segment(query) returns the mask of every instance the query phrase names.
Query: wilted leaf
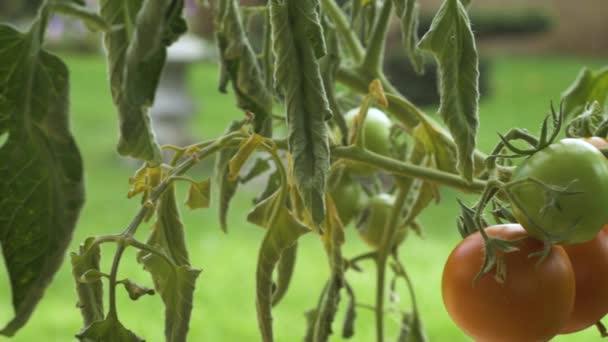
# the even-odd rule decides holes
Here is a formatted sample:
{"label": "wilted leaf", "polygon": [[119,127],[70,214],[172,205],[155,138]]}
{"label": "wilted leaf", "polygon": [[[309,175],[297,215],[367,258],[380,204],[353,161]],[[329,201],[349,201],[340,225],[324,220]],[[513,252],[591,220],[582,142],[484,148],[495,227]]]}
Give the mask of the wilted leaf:
{"label": "wilted leaf", "polygon": [[99,265],[101,256],[99,246],[90,247],[94,238],[90,238],[80,245],[78,253],[71,253],[72,272],[76,282],[76,288],[78,296],[78,304],[86,327],[95,321],[104,319],[103,298],[103,285],[101,280],[86,284],[79,281],[83,274],[92,269],[99,270]]}
{"label": "wilted leaf", "polygon": [[145,267],[152,275],[154,282],[156,291],[160,294],[165,306],[165,337],[167,342],[186,342],[192,308],[196,280],[202,271],[194,269],[187,265],[181,265],[177,267],[170,265],[160,258],[153,255],[147,255],[141,260]]}
{"label": "wilted leaf", "polygon": [[239,108],[254,114],[253,125],[255,133],[268,137],[272,136],[272,97],[267,88],[259,66],[256,54],[250,44],[245,32],[239,10],[238,1],[234,0],[217,0],[218,8],[215,13],[216,40],[219,48],[222,64],[220,82],[220,90],[225,92],[228,82],[232,82],[232,88],[235,93]]}
{"label": "wilted leaf", "polygon": [[478,66],[478,56],[475,41],[466,10],[459,0],[445,0],[432,22],[430,29],[422,38],[419,44],[420,48],[430,51],[435,55],[440,70],[440,96],[441,102],[439,113],[449,128],[458,148],[458,168],[462,176],[469,181],[473,179],[474,167],[473,156],[476,145],[476,137],[478,126],[478,101],[479,97],[478,82],[479,75]]}
{"label": "wilted leaf", "polygon": [[190,184],[186,205],[191,209],[208,208],[210,205],[210,197],[211,183],[209,178],[199,182]]}
{"label": "wilted leaf", "polygon": [[0,149],[0,244],[12,291],[12,302],[15,314],[9,323],[0,331],[1,335],[13,336],[27,321],[62,262],[78,218],[84,199],[82,162],[79,151],[69,130],[68,105],[69,89],[67,68],[60,59],[42,49],[42,36],[44,20],[37,19],[33,24],[29,33],[23,34],[8,26],[0,25],[0,109],[0,136],[8,134],[8,138]]}
{"label": "wilted leaf", "polygon": [[595,101],[597,101],[600,106],[604,111],[608,111],[608,66],[594,72],[585,67],[583,68],[574,82],[567,90],[562,93],[563,109],[565,116],[575,117],[582,113],[587,105]]}
{"label": "wilted leaf", "polygon": [[143,251],[139,253],[138,259],[151,274],[155,285],[155,289],[160,295],[165,305],[165,336],[167,342],[182,342],[186,341],[192,307],[192,300],[195,287],[195,282],[201,270],[191,269],[190,265],[184,235],[183,227],[179,215],[172,185],[162,195],[158,204],[157,221],[146,243],[161,249],[174,264],[170,264],[160,256]]}
{"label": "wilted leaf", "polygon": [[296,261],[298,246],[296,241],[292,246],[288,248],[282,253],[278,263],[276,280],[274,290],[272,294],[272,305],[275,306],[279,303],[287,292],[288,289],[291,282]]}
{"label": "wilted leaf", "polygon": [[241,169],[245,163],[251,155],[256,149],[262,141],[263,139],[260,135],[254,134],[247,139],[243,141],[240,145],[238,150],[234,156],[230,160],[228,164],[229,180],[235,181],[236,180]]}
{"label": "wilted leaf", "polygon": [[319,69],[318,59],[325,54],[325,46],[322,29],[319,19],[317,0],[273,0],[269,3],[273,37],[273,47],[275,58],[275,84],[280,85],[285,99],[288,127],[288,147],[293,159],[293,172],[298,190],[315,223],[320,224],[325,216],[325,200],[324,196],[330,161],[328,137],[325,121],[331,117],[331,113]]}
{"label": "wilted leaf", "polygon": [[[168,257],[172,259],[177,265],[190,265],[183,225],[180,219],[180,214],[176,202],[174,185],[170,185],[160,198],[157,205],[157,220],[153,227],[151,232],[146,242],[147,244],[161,248],[167,253]],[[150,252],[140,251],[138,254],[138,260],[140,260]]]}
{"label": "wilted leaf", "polygon": [[145,342],[144,340],[137,336],[131,331],[125,328],[117,318],[111,316],[102,321],[97,321],[88,326],[75,336],[80,340],[86,342]]}
{"label": "wilted leaf", "polygon": [[[214,172],[219,188],[219,217],[220,225],[223,231],[227,233],[227,215],[230,203],[230,202],[236,191],[238,185],[237,181],[230,180],[229,173],[228,164],[239,148],[227,148],[221,150],[218,154],[216,159]],[[243,126],[243,122],[237,121],[232,121],[225,134],[238,131]]]}
{"label": "wilted leaf", "polygon": [[263,342],[268,342],[273,341],[272,320],[271,308],[272,306],[273,286],[272,275],[280,258],[287,249],[294,245],[300,236],[310,231],[310,230],[295,218],[287,208],[285,204],[280,202],[281,196],[275,196],[272,204],[265,204],[277,210],[277,215],[273,222],[268,222],[268,230],[265,235],[260,248],[256,276],[256,304],[258,315],[258,321]]}
{"label": "wilted leaf", "polygon": [[186,31],[185,21],[181,17],[183,0],[174,1],[170,0],[100,0],[100,14],[111,26],[119,28],[104,35],[108,59],[111,88],[111,92],[119,113],[121,137],[117,148],[120,154],[158,163],[160,162],[160,150],[150,126],[148,108],[153,104],[155,94],[166,59],[166,48]]}

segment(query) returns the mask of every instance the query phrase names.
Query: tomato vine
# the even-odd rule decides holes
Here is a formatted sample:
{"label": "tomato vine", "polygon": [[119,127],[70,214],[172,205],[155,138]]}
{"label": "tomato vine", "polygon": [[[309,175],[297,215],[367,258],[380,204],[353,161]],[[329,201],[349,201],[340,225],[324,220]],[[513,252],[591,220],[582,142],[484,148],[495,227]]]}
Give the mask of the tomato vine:
{"label": "tomato vine", "polygon": [[[499,282],[506,281],[505,254],[517,252],[519,240],[508,240],[486,234],[488,208],[497,222],[518,220],[531,235],[544,240],[538,263],[549,257],[555,243],[573,242],[561,236],[534,234],[532,226],[542,224],[542,232],[549,231],[540,217],[546,208],[560,208],[558,202],[567,195],[594,194],[593,185],[555,184],[551,175],[526,171],[526,166],[566,141],[555,143],[564,126],[567,136],[576,138],[605,137],[608,131],[608,69],[583,71],[563,96],[559,113],[554,110],[544,120],[538,137],[516,128],[501,136],[496,147],[488,156],[477,149],[479,57],[468,14],[469,0],[444,0],[427,33],[418,38],[418,0],[351,0],[340,6],[335,0],[270,0],[262,7],[243,6],[236,0],[201,1],[200,6],[212,12],[220,62],[220,93],[232,91],[241,114],[220,137],[188,146],[158,145],[148,117],[167,57],[167,49],[187,31],[183,0],[98,0],[98,14],[80,0],[45,0],[27,32],[0,23],[0,136],[9,135],[6,143],[0,146],[0,241],[11,284],[15,315],[0,332],[10,337],[25,325],[64,258],[84,200],[83,169],[79,151],[70,132],[68,113],[69,91],[67,65],[43,46],[50,15],[67,15],[80,20],[103,35],[111,95],[118,115],[119,137],[117,152],[143,163],[130,180],[129,198],[139,197],[141,206],[123,232],[87,238],[70,257],[84,326],[77,336],[82,341],[143,341],[120,322],[116,294],[122,285],[132,299],[157,293],[165,306],[165,341],[187,341],[195,287],[201,272],[191,260],[175,194],[176,181],[190,185],[185,205],[191,209],[207,209],[213,197],[210,184],[217,183],[220,228],[228,233],[227,212],[238,187],[263,173],[269,177],[246,220],[265,229],[255,274],[257,319],[262,341],[274,342],[272,310],[288,291],[296,263],[299,237],[309,233],[318,236],[327,258],[330,273],[315,307],[307,313],[306,341],[327,342],[344,295],[348,299],[342,336],[353,337],[358,308],[374,310],[377,341],[386,341],[385,316],[399,314],[399,341],[426,341],[414,283],[398,253],[410,232],[419,233],[418,215],[434,200],[438,202],[440,186],[481,195],[473,207],[460,201],[462,212],[457,225],[463,237],[473,235],[486,250],[476,279],[486,279],[491,271]],[[415,72],[423,73],[431,57],[439,66],[441,125],[405,97],[389,82],[382,68],[387,31],[393,14],[400,19],[404,46]],[[357,197],[346,218],[339,205],[341,187],[370,203],[379,192],[393,198],[375,250],[349,258],[342,249],[349,220],[371,224]],[[363,272],[360,263],[372,260],[376,267],[375,305],[361,304],[348,280],[349,272]],[[138,261],[150,275],[154,289],[121,278],[120,268],[126,248],[136,248]],[[386,147],[376,151],[368,142],[366,120],[372,121],[381,110],[390,114],[389,126],[379,130]],[[196,180],[187,175],[194,166],[215,157],[214,179]],[[254,44],[243,20],[247,16],[260,16],[264,26],[262,44]],[[533,209],[513,188],[523,185],[536,186],[543,195]],[[412,311],[403,310],[395,298],[398,280],[404,280]],[[110,243],[116,246],[108,272],[101,271],[101,245]],[[590,240],[608,217],[596,215],[589,232],[575,241]],[[156,219],[146,242],[134,237],[142,223]],[[272,126],[279,119],[287,124],[286,137]],[[589,145],[585,147],[596,161],[605,159]],[[596,178],[608,183],[608,164]],[[528,158],[516,168],[511,160],[520,157]],[[351,118],[344,114],[354,105],[359,108]],[[108,282],[106,309],[103,282]],[[357,174],[356,166],[370,171]]]}

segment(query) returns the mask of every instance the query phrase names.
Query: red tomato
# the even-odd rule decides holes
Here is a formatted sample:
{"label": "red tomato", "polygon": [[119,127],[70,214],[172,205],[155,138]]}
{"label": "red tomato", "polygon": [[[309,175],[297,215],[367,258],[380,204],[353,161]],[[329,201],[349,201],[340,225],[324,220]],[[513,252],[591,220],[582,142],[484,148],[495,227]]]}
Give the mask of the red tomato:
{"label": "red tomato", "polygon": [[[444,303],[450,316],[465,333],[480,342],[528,342],[547,341],[559,333],[570,317],[574,305],[575,281],[573,269],[566,253],[562,247],[553,245],[551,252],[540,265],[536,266],[537,258],[528,258],[529,254],[543,250],[543,242],[529,237],[518,244],[519,251],[504,254],[507,276],[505,282],[501,284],[494,279],[493,272],[483,275],[473,287],[473,280],[481,267],[484,254],[484,240],[478,232],[467,237],[452,251],[445,265],[442,282],[442,291]],[[489,236],[508,240],[512,240],[528,236],[525,230],[518,224],[491,226],[485,229]]]}
{"label": "red tomato", "polygon": [[563,246],[571,261],[575,276],[576,285],[576,289],[574,309],[570,318],[566,326],[562,328],[561,333],[571,333],[579,331],[593,325],[608,313],[608,224],[598,234],[595,238],[588,242],[577,244]]}

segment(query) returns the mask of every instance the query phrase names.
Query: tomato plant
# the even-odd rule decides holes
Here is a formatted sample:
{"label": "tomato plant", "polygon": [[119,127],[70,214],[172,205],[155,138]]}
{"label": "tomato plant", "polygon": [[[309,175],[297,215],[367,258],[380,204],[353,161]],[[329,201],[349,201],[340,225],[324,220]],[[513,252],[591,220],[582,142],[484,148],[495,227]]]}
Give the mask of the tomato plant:
{"label": "tomato plant", "polygon": [[[292,285],[301,236],[315,235],[319,251],[312,262],[329,268],[326,281],[305,287],[323,289],[306,316],[306,341],[327,342],[342,304],[346,304],[342,336],[353,337],[358,309],[373,310],[376,342],[387,341],[386,316],[398,314],[398,340],[419,342],[427,340],[412,280],[396,246],[404,241],[407,227],[420,227],[418,217],[447,187],[480,197],[471,207],[463,201],[445,203],[462,209],[455,226],[464,238],[447,263],[443,285],[444,297],[450,314],[466,333],[477,338],[495,338],[497,333],[511,341],[544,340],[561,331],[574,331],[598,317],[590,304],[571,316],[574,276],[563,248],[553,244],[591,241],[585,252],[595,251],[603,239],[591,240],[607,221],[608,163],[598,150],[582,140],[556,140],[564,132],[569,138],[608,137],[608,69],[584,70],[562,96],[559,115],[552,106],[537,135],[512,127],[488,154],[478,149],[479,109],[479,55],[469,17],[470,0],[443,0],[424,35],[419,36],[418,0],[270,0],[253,6],[237,0],[198,1],[198,6],[212,17],[221,93],[232,93],[235,109],[218,114],[234,117],[224,134],[186,146],[159,145],[149,116],[171,45],[188,32],[185,0],[98,0],[96,9],[85,0],[43,0],[36,15],[20,29],[0,23],[0,243],[14,308],[0,335],[13,336],[26,324],[61,265],[68,248],[82,323],[80,341],[138,342],[144,340],[120,322],[119,290],[132,299],[157,294],[165,308],[165,341],[187,342],[191,312],[197,305],[194,294],[201,271],[191,256],[179,206],[202,211],[217,202],[219,229],[228,234],[230,204],[242,184],[261,178],[250,214],[241,216],[263,229],[255,270],[249,276],[255,280],[255,315],[242,321],[256,320],[262,342],[275,342],[273,315]],[[103,79],[112,98],[118,124],[117,153],[141,164],[128,180],[128,198],[140,201],[137,210],[121,231],[97,231],[77,246],[69,245],[85,200],[84,168],[78,144],[70,129],[70,67],[46,46],[46,32],[56,16],[67,16],[82,22],[102,39],[109,77]],[[414,71],[422,74],[433,57],[439,83],[440,103],[436,120],[400,93],[384,73],[385,47],[392,16],[400,18],[403,48]],[[360,262],[375,261],[375,293],[373,306],[362,302],[349,278],[353,271],[366,272]],[[359,233],[374,250],[352,255],[344,225],[360,216]],[[149,277],[144,286],[124,276],[124,262],[138,263]],[[215,157],[213,175],[202,179],[192,168]],[[519,226],[503,225],[486,229],[489,217],[499,222],[520,222],[535,239],[516,240],[526,235]],[[576,269],[605,266],[597,262],[579,262],[579,251],[569,246]],[[177,183],[188,185],[185,202],[177,199]],[[404,284],[411,304],[405,309],[399,299]],[[471,283],[475,273],[482,277],[474,288]],[[127,250],[136,250],[136,258],[127,259]],[[338,142],[330,138],[336,130],[342,135]],[[368,204],[361,204],[362,190],[367,193]],[[587,285],[580,270],[576,280]],[[147,239],[138,238],[149,225]],[[223,267],[212,261],[206,268]]]}
{"label": "tomato plant", "polygon": [[492,226],[485,229],[486,234],[491,237],[509,240],[523,239],[516,244],[518,251],[508,253],[503,256],[508,275],[504,283],[499,283],[488,273],[475,280],[480,269],[484,252],[484,240],[479,232],[468,236],[452,251],[445,264],[442,281],[442,292],[444,303],[448,312],[457,325],[470,336],[478,341],[547,341],[559,333],[568,320],[574,304],[575,292],[575,276],[567,255],[562,247],[553,246],[549,255],[539,265],[529,254],[543,249],[543,243],[528,236],[525,230],[518,224]]}
{"label": "tomato plant", "polygon": [[605,209],[605,203],[608,203],[608,164],[602,154],[590,144],[577,139],[564,139],[547,147],[528,158],[514,171],[513,180],[522,182],[510,188],[515,216],[529,233],[536,238],[564,243],[579,243],[592,239],[608,220],[608,213]]}
{"label": "tomato plant", "polygon": [[608,226],[605,226],[593,239],[585,243],[568,245],[563,246],[572,264],[576,281],[576,289],[574,309],[569,320],[566,325],[562,328],[561,333],[571,333],[582,330],[595,324],[608,313],[608,294],[605,290],[608,285],[608,275],[605,271],[608,267]]}

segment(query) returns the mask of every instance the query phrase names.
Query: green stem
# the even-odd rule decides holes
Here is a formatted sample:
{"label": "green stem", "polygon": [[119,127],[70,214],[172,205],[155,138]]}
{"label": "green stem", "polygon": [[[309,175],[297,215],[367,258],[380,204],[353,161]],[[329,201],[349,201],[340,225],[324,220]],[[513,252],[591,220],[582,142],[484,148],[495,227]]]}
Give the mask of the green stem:
{"label": "green stem", "polygon": [[375,309],[376,325],[376,337],[378,342],[384,342],[384,302],[386,269],[388,257],[394,249],[393,241],[398,229],[398,226],[412,180],[411,177],[407,179],[401,180],[403,184],[400,183],[397,192],[397,196],[389,218],[386,223],[382,240],[378,252],[376,260],[377,269],[376,290],[376,305]]}
{"label": "green stem", "polygon": [[353,30],[352,31],[346,17],[334,0],[321,0],[321,5],[324,13],[326,13],[331,18],[339,33],[341,38],[353,59],[356,64],[360,63],[364,55],[364,50]]}
{"label": "green stem", "polygon": [[370,38],[370,43],[366,50],[366,53],[360,68],[378,75],[382,74],[382,67],[387,33],[390,20],[390,16],[392,12],[392,1],[384,1],[380,14],[377,19]]}
{"label": "green stem", "polygon": [[334,146],[331,151],[333,157],[343,158],[367,164],[390,173],[401,176],[418,178],[443,185],[455,188],[465,192],[481,193],[485,188],[486,182],[481,180],[475,179],[470,183],[468,182],[459,175],[430,168],[420,166],[410,163],[402,162],[357,147],[351,146],[344,147],[338,146]]}
{"label": "green stem", "polygon": [[99,15],[80,6],[68,3],[60,2],[52,2],[51,9],[54,12],[69,16],[74,17],[84,22],[90,28],[104,32],[108,32],[111,30],[111,26]]}

